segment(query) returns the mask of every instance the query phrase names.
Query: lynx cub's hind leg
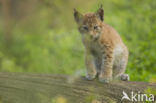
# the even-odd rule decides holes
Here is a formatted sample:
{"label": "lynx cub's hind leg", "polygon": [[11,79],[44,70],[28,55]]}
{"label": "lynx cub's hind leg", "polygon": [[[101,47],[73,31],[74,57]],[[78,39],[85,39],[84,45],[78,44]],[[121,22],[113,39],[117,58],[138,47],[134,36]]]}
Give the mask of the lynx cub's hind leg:
{"label": "lynx cub's hind leg", "polygon": [[130,78],[128,74],[124,74],[127,64],[128,60],[128,52],[127,48],[122,49],[124,50],[120,49],[116,49],[116,51],[114,52],[116,52],[114,57],[115,57],[114,61],[113,70],[113,78],[119,80],[125,81],[129,81]]}

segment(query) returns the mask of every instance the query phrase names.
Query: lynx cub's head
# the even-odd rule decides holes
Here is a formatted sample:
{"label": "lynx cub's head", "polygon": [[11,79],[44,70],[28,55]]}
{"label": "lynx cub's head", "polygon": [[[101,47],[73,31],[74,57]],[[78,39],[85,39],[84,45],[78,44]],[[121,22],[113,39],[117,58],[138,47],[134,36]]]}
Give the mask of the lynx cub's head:
{"label": "lynx cub's head", "polygon": [[88,13],[84,14],[84,15],[79,12],[75,9],[74,10],[74,16],[75,20],[78,25],[78,30],[79,28],[80,33],[92,39],[96,39],[100,36],[102,27],[102,23],[104,20],[104,10],[102,9],[102,5],[101,8],[98,9],[97,12],[93,13]]}

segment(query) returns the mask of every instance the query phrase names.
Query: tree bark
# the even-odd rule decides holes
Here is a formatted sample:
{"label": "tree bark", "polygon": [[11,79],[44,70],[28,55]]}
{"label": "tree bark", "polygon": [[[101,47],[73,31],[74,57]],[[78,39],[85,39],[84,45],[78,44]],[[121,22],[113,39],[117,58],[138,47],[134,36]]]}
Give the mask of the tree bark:
{"label": "tree bark", "polygon": [[[127,100],[121,101],[123,94],[122,92],[125,91],[129,96],[131,91],[138,93],[138,92],[142,93],[149,88],[156,89],[156,84],[154,83],[138,82],[123,82],[119,81],[108,83],[100,83],[98,80],[90,81],[85,80],[83,77],[78,77],[62,75],[41,74],[20,73],[0,73],[0,103],[131,103],[131,102]],[[141,102],[139,103],[143,103],[145,102]]]}

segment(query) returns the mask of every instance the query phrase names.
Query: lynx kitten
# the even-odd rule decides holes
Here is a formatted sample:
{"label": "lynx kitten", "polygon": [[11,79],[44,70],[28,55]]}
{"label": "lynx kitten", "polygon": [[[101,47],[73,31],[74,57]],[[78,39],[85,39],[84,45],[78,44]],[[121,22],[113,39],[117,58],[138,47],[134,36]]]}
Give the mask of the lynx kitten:
{"label": "lynx kitten", "polygon": [[119,35],[116,30],[115,30],[110,26],[109,25],[104,23],[104,11],[102,7],[98,9],[99,10],[95,13],[90,13],[84,14],[84,15],[80,13],[75,9],[74,10],[74,16],[75,20],[78,25],[78,29],[79,31],[82,35],[82,41],[85,47],[85,61],[87,72],[86,77],[88,80],[92,80],[98,76],[99,80],[99,81],[108,83],[114,79],[118,79],[126,81],[130,80],[128,74],[124,74],[128,60],[128,50],[127,48],[121,39]]}

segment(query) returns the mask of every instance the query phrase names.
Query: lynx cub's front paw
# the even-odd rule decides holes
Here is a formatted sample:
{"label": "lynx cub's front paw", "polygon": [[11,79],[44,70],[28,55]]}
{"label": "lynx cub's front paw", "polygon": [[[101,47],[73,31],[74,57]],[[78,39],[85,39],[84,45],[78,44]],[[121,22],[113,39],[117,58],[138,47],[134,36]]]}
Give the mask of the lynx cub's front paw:
{"label": "lynx cub's front paw", "polygon": [[96,78],[96,75],[86,75],[86,79],[88,80],[92,80]]}
{"label": "lynx cub's front paw", "polygon": [[99,81],[103,83],[108,83],[112,81],[112,77],[105,77],[99,76]]}

